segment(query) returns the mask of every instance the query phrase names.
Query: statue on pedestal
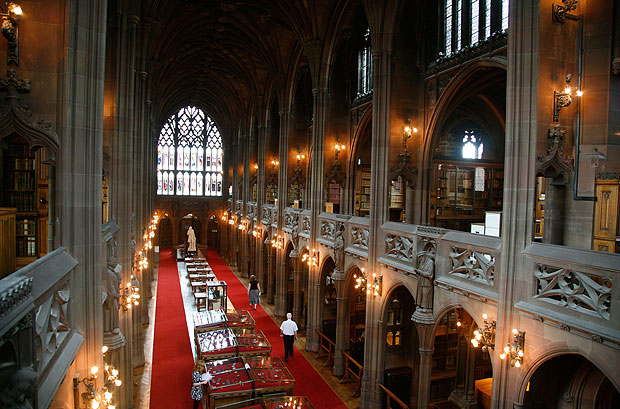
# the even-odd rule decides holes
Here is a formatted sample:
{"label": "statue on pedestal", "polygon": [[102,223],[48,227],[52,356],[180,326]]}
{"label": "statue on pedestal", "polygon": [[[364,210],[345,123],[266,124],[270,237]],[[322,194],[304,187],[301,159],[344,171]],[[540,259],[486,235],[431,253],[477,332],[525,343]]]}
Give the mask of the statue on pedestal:
{"label": "statue on pedestal", "polygon": [[344,250],[344,225],[341,224],[337,230],[335,234],[334,241],[334,254],[335,270],[340,273],[344,273],[344,263],[345,259]]}
{"label": "statue on pedestal", "polygon": [[418,266],[414,269],[418,277],[418,284],[416,296],[416,303],[417,307],[416,311],[425,312],[432,312],[433,306],[434,276],[435,260],[435,255],[431,252],[425,251],[418,254]]}
{"label": "statue on pedestal", "polygon": [[104,335],[116,335],[120,333],[119,324],[119,307],[120,289],[119,287],[122,281],[121,270],[122,272],[122,266],[114,256],[112,256],[107,259],[106,279],[104,289],[105,287],[106,298],[104,304]]}
{"label": "statue on pedestal", "polygon": [[190,226],[187,231],[188,243],[188,252],[190,252],[194,253],[197,251],[196,248],[196,238],[194,230],[192,226]]}

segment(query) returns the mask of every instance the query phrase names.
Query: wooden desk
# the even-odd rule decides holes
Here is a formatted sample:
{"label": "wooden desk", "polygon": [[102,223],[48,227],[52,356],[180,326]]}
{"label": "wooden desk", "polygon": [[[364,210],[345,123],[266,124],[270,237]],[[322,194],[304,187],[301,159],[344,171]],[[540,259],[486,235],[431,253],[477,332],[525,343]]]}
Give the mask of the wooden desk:
{"label": "wooden desk", "polygon": [[491,405],[491,396],[492,390],[493,378],[486,378],[475,381],[475,397],[482,409],[490,409]]}

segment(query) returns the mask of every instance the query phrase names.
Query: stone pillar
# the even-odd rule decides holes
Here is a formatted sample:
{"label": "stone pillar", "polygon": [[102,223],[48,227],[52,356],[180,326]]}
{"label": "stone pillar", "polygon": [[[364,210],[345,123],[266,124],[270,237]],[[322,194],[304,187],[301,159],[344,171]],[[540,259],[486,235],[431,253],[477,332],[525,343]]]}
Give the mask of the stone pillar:
{"label": "stone pillar", "polygon": [[59,86],[57,106],[60,145],[56,159],[55,226],[55,245],[66,247],[77,262],[70,285],[70,319],[85,339],[77,354],[76,358],[59,390],[70,390],[74,373],[87,374],[91,366],[102,364],[103,327],[102,292],[102,273],[105,267],[101,239],[101,218],[102,214],[101,189],[103,158],[103,135],[105,63],[107,16],[107,1],[97,0],[78,0],[62,3],[60,7],[64,18],[60,33],[63,43],[59,65],[58,82]]}
{"label": "stone pillar", "polygon": [[275,289],[274,291],[275,283],[275,273],[276,269],[275,267],[276,257],[276,253],[277,253],[275,249],[270,247],[268,251],[268,272],[269,270],[268,277],[268,303],[273,305],[275,302]]}
{"label": "stone pillar", "polygon": [[[279,151],[278,188],[277,225],[279,234],[283,235],[282,229],[284,225],[284,211],[286,207],[288,191],[288,175],[287,171],[288,163],[288,154],[289,114],[288,109],[282,107],[279,113],[280,119]],[[288,279],[285,269],[286,255],[286,247],[277,251],[276,277],[275,278],[276,285],[275,290],[275,316],[285,316],[286,312],[287,283]]]}
{"label": "stone pillar", "polygon": [[[530,244],[533,236],[533,206],[536,188],[534,151],[536,152],[537,133],[541,127],[537,121],[538,106],[537,101],[549,94],[546,89],[538,96],[538,71],[539,47],[540,8],[548,6],[535,0],[523,0],[510,2],[508,46],[507,58],[510,62],[507,71],[506,124],[504,174],[504,192],[502,230],[502,255],[498,269],[504,274],[494,283],[498,290],[498,299],[503,301],[498,305],[496,338],[498,346],[510,338],[510,329],[518,326],[518,314],[514,309],[514,295],[521,291],[531,291],[522,284],[531,280],[531,266],[522,254],[523,249]],[[514,400],[515,384],[519,371],[507,370],[507,364],[499,359],[499,353],[495,350],[491,357],[494,361],[493,388],[491,399],[491,407],[504,407]]]}
{"label": "stone pillar", "polygon": [[414,321],[419,340],[419,351],[420,361],[418,371],[418,385],[417,402],[410,402],[411,407],[428,408],[430,399],[431,378],[432,366],[432,357],[434,350],[434,327],[432,319],[432,313],[428,314],[430,320],[417,319]]}
{"label": "stone pillar", "polygon": [[340,285],[336,284],[338,290],[337,303],[336,331],[335,350],[333,373],[336,376],[340,377],[344,375],[344,357],[342,352],[348,349],[349,343],[349,300],[348,295],[345,290],[345,282],[341,279]]}
{"label": "stone pillar", "polygon": [[294,294],[293,311],[292,311],[295,321],[300,321],[301,311],[302,306],[301,301],[302,274],[300,265],[301,261],[300,260],[299,255],[297,255],[293,263],[294,273]]}

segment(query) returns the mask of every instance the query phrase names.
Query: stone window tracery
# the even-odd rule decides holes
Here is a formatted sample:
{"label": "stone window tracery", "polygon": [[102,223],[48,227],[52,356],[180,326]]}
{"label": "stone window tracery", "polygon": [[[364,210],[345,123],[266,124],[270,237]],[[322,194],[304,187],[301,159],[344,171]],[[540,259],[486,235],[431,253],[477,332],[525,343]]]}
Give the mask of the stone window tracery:
{"label": "stone window tracery", "polygon": [[219,130],[212,119],[199,108],[192,106],[188,106],[181,109],[167,120],[161,130],[158,141],[157,158],[157,195],[194,196],[222,196],[223,172],[223,149],[221,137]]}
{"label": "stone window tracery", "polygon": [[372,92],[372,63],[371,52],[370,29],[367,29],[364,34],[362,40],[362,44],[358,53],[358,77],[357,98],[364,97]]}

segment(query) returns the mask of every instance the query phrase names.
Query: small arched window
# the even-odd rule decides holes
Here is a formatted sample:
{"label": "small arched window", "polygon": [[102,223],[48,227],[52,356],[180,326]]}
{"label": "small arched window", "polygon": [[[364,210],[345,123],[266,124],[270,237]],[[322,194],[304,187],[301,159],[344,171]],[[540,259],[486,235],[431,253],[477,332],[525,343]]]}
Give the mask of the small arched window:
{"label": "small arched window", "polygon": [[484,146],[482,140],[477,136],[475,130],[466,130],[463,137],[462,144],[462,159],[482,159],[483,151]]}
{"label": "small arched window", "polygon": [[371,93],[372,89],[372,63],[371,52],[370,29],[367,29],[363,36],[361,46],[358,55],[358,77],[357,98],[363,97]]}
{"label": "small arched window", "polygon": [[158,139],[157,162],[157,195],[195,196],[222,196],[223,170],[222,166],[223,158],[223,147],[220,133],[213,120],[200,109],[193,106],[187,106],[171,116],[163,126]]}

